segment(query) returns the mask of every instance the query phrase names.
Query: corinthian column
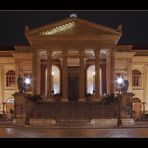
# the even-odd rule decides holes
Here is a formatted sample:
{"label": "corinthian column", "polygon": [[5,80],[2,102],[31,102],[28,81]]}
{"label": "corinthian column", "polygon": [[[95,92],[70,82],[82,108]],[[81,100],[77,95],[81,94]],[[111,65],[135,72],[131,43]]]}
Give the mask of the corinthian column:
{"label": "corinthian column", "polygon": [[36,68],[37,74],[36,72],[37,77],[36,75],[37,79],[37,83],[36,88],[37,86],[36,90],[37,88],[37,94],[40,94],[41,90],[40,92],[40,88],[41,74],[41,64],[40,59],[40,55],[38,52],[36,62]]}
{"label": "corinthian column", "polygon": [[47,52],[47,100],[48,98],[51,102],[52,96],[52,50],[48,49]]}
{"label": "corinthian column", "polygon": [[[20,74],[20,71],[21,61],[16,59],[15,62],[15,85],[16,83],[17,85],[17,80]],[[16,85],[15,88],[16,86],[16,91],[18,91],[18,86]]]}
{"label": "corinthian column", "polygon": [[128,91],[131,92],[132,92],[132,61],[129,61],[128,64],[128,79],[127,77],[129,84]]}
{"label": "corinthian column", "polygon": [[106,78],[107,90],[107,94],[110,94],[110,53],[108,52],[106,56]]}
{"label": "corinthian column", "polygon": [[63,49],[63,59],[62,72],[63,70],[62,77],[62,87],[63,85],[62,89],[63,87],[63,93],[62,91],[63,96],[62,101],[68,101],[68,82],[67,67],[67,56],[68,52],[67,49]]}
{"label": "corinthian column", "polygon": [[79,77],[79,101],[85,101],[84,96],[84,49],[80,49],[82,50],[79,50],[79,58],[80,64],[79,62],[80,66]]}
{"label": "corinthian column", "polygon": [[37,84],[36,82],[37,80],[37,76],[36,78],[37,74],[36,71],[37,73],[36,68],[36,62],[37,56],[36,51],[32,51],[32,92],[34,96],[37,92],[36,88]]}
{"label": "corinthian column", "polygon": [[143,95],[144,94],[143,102],[144,102],[148,103],[148,90],[147,92],[148,88],[148,66],[146,63],[144,66],[144,72],[143,81],[144,91]]}
{"label": "corinthian column", "polygon": [[96,49],[94,50],[95,54],[95,99],[100,99],[100,50],[99,49]]}
{"label": "corinthian column", "polygon": [[110,53],[110,93],[113,94],[115,93],[115,87],[114,83],[115,79],[115,50],[111,50]]}

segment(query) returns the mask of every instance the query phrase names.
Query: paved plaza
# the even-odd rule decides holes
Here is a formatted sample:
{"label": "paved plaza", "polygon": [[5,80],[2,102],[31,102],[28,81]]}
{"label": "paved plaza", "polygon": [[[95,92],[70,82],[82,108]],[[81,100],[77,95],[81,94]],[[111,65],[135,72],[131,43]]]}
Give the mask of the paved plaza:
{"label": "paved plaza", "polygon": [[63,128],[56,127],[50,128],[52,127],[44,126],[32,126],[28,127],[20,126],[12,126],[10,125],[6,127],[7,126],[1,125],[0,130],[0,138],[148,138],[148,126],[145,124],[139,123],[139,125],[136,125],[132,127],[111,127],[85,128],[78,128],[80,127],[71,128],[61,127]]}

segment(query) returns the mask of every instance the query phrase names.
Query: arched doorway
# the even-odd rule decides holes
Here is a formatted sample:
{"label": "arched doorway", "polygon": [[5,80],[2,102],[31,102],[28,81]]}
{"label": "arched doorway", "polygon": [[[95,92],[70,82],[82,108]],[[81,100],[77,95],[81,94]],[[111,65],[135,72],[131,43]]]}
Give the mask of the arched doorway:
{"label": "arched doorway", "polygon": [[58,66],[54,65],[52,65],[52,91],[54,95],[59,94],[60,94],[60,70]]}
{"label": "arched doorway", "polygon": [[132,110],[133,112],[132,116],[134,119],[135,120],[139,120],[140,119],[142,115],[142,111],[141,100],[138,98],[133,98]]}
{"label": "arched doorway", "polygon": [[6,100],[6,112],[10,112],[10,110],[14,110],[14,98],[10,98]]}
{"label": "arched doorway", "polygon": [[[90,65],[87,69],[87,94],[93,95],[95,92],[95,65]],[[102,95],[102,71],[100,67],[100,95]]]}

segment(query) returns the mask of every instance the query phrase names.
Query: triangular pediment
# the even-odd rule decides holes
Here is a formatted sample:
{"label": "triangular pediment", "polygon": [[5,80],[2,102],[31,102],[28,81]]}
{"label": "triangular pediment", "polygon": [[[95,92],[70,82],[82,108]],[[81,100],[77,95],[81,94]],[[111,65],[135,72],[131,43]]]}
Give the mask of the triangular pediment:
{"label": "triangular pediment", "polygon": [[42,26],[38,28],[29,30],[25,32],[26,34],[26,36],[60,36],[68,36],[85,35],[98,35],[102,34],[119,35],[119,36],[121,35],[121,31],[98,24],[93,23],[85,20],[73,17],[72,17],[56,22],[46,25]]}

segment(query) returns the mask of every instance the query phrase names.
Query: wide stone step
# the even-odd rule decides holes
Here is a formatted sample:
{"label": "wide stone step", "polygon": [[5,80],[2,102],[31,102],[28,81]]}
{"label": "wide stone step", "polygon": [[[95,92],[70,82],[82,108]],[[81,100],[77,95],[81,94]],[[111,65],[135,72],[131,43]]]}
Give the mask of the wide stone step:
{"label": "wide stone step", "polygon": [[61,119],[62,120],[58,119],[57,122],[58,123],[90,123],[90,119],[81,119],[83,120],[79,119],[66,119],[68,120],[64,119],[65,120]]}
{"label": "wide stone step", "polygon": [[85,123],[71,122],[59,122],[55,124],[54,127],[67,127],[65,128],[72,127],[70,128],[77,127],[88,127],[92,125],[89,123]]}

